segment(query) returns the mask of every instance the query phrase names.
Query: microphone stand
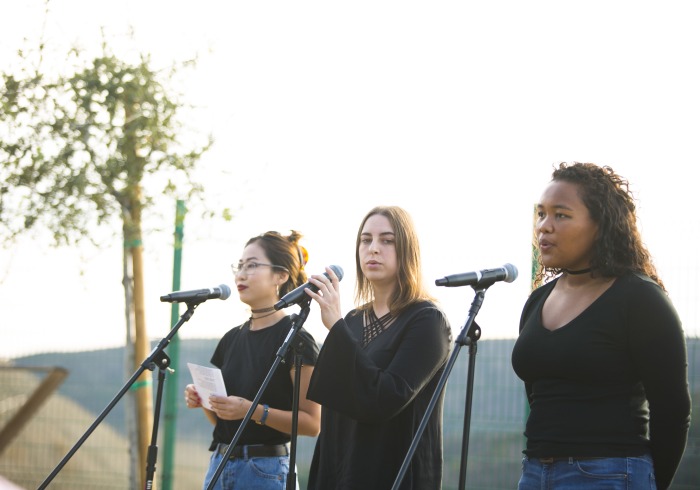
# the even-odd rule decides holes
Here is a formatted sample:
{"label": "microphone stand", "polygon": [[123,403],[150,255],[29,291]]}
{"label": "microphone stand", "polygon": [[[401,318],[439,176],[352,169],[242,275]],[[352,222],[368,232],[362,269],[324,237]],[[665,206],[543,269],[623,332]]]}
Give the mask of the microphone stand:
{"label": "microphone stand", "polygon": [[407,470],[418,443],[450,374],[462,346],[469,345],[469,362],[462,443],[462,452],[460,468],[459,489],[465,489],[466,483],[466,471],[469,439],[475,362],[475,357],[477,350],[477,342],[481,335],[481,329],[474,320],[483,303],[485,290],[496,281],[492,281],[486,284],[478,284],[473,287],[476,293],[470,308],[468,317],[465,324],[455,342],[455,348],[452,353],[439,380],[422,420],[418,428],[391,490],[397,490]]}
{"label": "microphone stand", "polygon": [[158,451],[157,440],[160,412],[162,400],[163,388],[165,381],[166,368],[172,372],[172,370],[166,367],[170,364],[170,360],[166,354],[162,353],[163,360],[159,365],[158,383],[156,401],[154,410],[151,443],[148,449],[147,455],[146,476],[145,490],[152,490],[156,466],[157,455]]}
{"label": "microphone stand", "polygon": [[[300,313],[291,315],[292,325],[284,341],[278,351],[275,359],[252,402],[251,406],[241,422],[207,487],[206,490],[212,490],[224,468],[246,425],[251,418],[278,365],[282,362],[291,343],[296,334],[306,320],[310,311],[310,297],[299,302],[301,308]],[[299,385],[301,359],[295,349],[295,383],[293,396],[291,441],[290,454],[290,467],[288,475],[286,489],[295,489],[296,475],[292,465],[295,463],[298,411]]]}
{"label": "microphone stand", "polygon": [[298,420],[298,412],[300,385],[301,378],[302,356],[299,350],[303,348],[303,340],[300,341],[291,347],[294,352],[294,366],[295,370],[294,381],[292,409],[292,420],[290,450],[289,470],[286,485],[286,490],[295,490],[296,486],[296,452],[297,442]]}
{"label": "microphone stand", "polygon": [[155,443],[157,438],[158,420],[160,409],[162,385],[165,379],[164,370],[168,368],[170,361],[169,357],[163,352],[181,326],[192,317],[195,309],[200,303],[206,301],[207,297],[187,302],[188,309],[181,316],[179,321],[159,343],[142,363],[136,371],[78,441],[64,457],[39,487],[38,490],[44,490],[82,445],[112,409],[146,369],[153,371],[157,365],[160,370],[157,402],[153,425],[152,442],[149,448],[148,453],[146,490],[152,489],[152,478],[155,471],[155,462],[157,454],[157,447]]}

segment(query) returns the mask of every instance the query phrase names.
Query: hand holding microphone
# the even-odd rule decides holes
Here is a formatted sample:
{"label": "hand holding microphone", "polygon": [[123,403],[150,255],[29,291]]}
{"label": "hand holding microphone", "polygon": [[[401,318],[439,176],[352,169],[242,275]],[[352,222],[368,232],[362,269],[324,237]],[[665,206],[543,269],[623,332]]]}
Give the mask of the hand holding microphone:
{"label": "hand holding microphone", "polygon": [[[292,302],[302,300],[301,294],[296,300],[296,292],[299,291],[307,298],[309,297],[313,299],[319,304],[322,320],[328,330],[342,317],[339,292],[339,283],[343,277],[343,270],[340,266],[334,265],[326,267],[326,272],[322,275],[315,275],[310,277],[308,282],[283,297],[275,306],[276,310],[289,305],[285,303],[293,304]],[[277,306],[284,304],[284,306]]]}
{"label": "hand holding microphone", "polygon": [[[300,286],[288,293],[277,302],[273,307],[277,310],[305,301],[308,297],[306,293],[306,289],[310,289],[313,293],[319,290],[319,284],[314,283],[314,281],[310,280],[308,282]],[[331,265],[326,268],[327,272],[322,275],[328,280],[329,284],[332,279],[331,273],[339,282],[344,275],[342,267],[335,265]],[[321,283],[321,281],[316,280],[317,283]],[[315,277],[322,277],[320,276],[310,276]]]}

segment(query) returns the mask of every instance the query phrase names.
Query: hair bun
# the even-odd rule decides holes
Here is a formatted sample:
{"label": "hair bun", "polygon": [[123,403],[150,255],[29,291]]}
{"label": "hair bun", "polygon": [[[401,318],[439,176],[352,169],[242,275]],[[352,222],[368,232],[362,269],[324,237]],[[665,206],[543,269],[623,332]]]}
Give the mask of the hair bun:
{"label": "hair bun", "polygon": [[300,269],[303,270],[307,262],[309,257],[307,249],[303,246],[298,244],[297,246],[298,248],[300,264]]}

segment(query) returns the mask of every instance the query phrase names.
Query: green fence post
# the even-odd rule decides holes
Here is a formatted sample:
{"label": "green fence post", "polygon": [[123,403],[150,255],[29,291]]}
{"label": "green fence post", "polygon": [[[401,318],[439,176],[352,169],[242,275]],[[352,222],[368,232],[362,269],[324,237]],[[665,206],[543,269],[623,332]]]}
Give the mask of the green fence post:
{"label": "green fence post", "polygon": [[[178,385],[179,346],[179,338],[176,334],[166,348],[171,361],[170,365],[174,371],[170,375],[165,387],[164,428],[164,453],[162,485],[162,490],[171,490],[173,482],[177,411],[180,389]],[[172,290],[177,292],[180,288],[184,219],[186,211],[184,201],[177,199],[176,208],[173,277]],[[173,302],[171,308],[171,328],[176,325],[179,320],[179,302]]]}

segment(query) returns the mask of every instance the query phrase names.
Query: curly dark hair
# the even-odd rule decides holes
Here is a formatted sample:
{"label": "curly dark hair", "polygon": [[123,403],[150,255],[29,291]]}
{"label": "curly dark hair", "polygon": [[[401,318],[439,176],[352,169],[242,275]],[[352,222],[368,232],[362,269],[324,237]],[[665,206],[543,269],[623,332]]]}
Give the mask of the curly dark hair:
{"label": "curly dark hair", "polygon": [[[570,163],[561,162],[552,173],[552,182],[562,181],[577,185],[580,197],[588,210],[592,219],[599,227],[598,235],[594,243],[591,264],[594,274],[606,277],[617,277],[629,272],[645,274],[666,290],[658,275],[650,254],[643,242],[637,226],[636,207],[628,182],[608,166],[601,166],[591,163]],[[539,266],[536,278],[538,282],[545,278],[550,279],[562,272],[561,268],[546,268],[538,257]]]}

